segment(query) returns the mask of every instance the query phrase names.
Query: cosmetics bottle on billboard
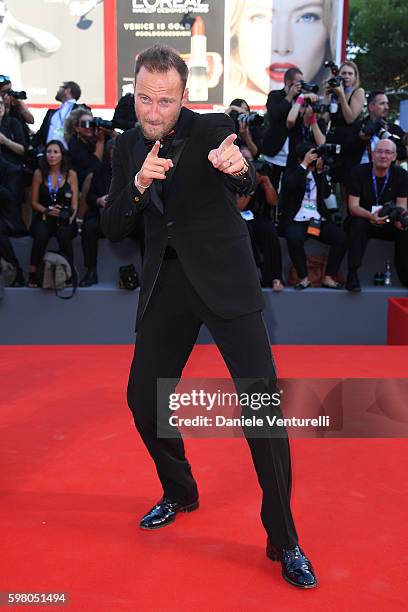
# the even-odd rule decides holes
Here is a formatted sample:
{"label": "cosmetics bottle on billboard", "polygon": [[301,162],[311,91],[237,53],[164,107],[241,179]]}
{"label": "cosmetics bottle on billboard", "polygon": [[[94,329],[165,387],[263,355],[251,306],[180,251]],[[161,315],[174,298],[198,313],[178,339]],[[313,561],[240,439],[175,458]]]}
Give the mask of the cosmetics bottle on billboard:
{"label": "cosmetics bottle on billboard", "polygon": [[192,27],[191,44],[191,51],[189,77],[189,100],[193,102],[204,101],[208,100],[207,64],[207,38],[205,34],[205,27],[204,22],[201,16],[197,16]]}

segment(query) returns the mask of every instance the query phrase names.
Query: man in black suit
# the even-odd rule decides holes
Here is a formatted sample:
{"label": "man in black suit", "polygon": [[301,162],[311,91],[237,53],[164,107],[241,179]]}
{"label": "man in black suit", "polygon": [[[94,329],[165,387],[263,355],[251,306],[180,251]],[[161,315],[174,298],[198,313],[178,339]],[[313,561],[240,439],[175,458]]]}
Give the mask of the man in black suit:
{"label": "man in black suit", "polygon": [[318,157],[313,144],[309,142],[300,142],[294,151],[297,162],[296,168],[288,168],[284,174],[280,196],[281,208],[281,216],[278,229],[280,235],[286,238],[290,257],[300,280],[294,287],[297,290],[303,290],[311,286],[308,275],[307,262],[304,244],[307,239],[314,238],[325,244],[330,245],[325,273],[322,282],[323,287],[337,290],[343,287],[335,279],[347,248],[347,238],[341,229],[332,221],[330,212],[326,206],[324,199],[330,196],[331,190],[324,168],[324,159]]}
{"label": "man in black suit", "polygon": [[289,133],[290,131],[287,125],[287,118],[296,97],[301,91],[301,80],[303,75],[300,69],[296,67],[292,67],[285,72],[284,79],[284,88],[280,90],[274,90],[269,93],[266,104],[268,127],[264,137],[260,152],[264,155],[269,167],[269,177],[274,187],[278,190],[281,177],[287,165],[290,144]]}
{"label": "man in black suit", "polygon": [[[113,176],[107,203],[102,213],[102,230],[112,240],[120,240],[134,229],[139,213],[144,212],[146,248],[137,318],[137,343],[128,386],[128,401],[137,428],[155,464],[163,489],[163,497],[141,520],[140,526],[148,530],[163,527],[175,520],[176,513],[198,509],[198,489],[185,454],[183,441],[180,434],[172,438],[160,438],[157,432],[157,380],[161,378],[179,379],[197,338],[202,322],[210,329],[234,380],[256,379],[258,388],[273,390],[276,384],[276,375],[267,334],[261,313],[263,301],[248,232],[236,206],[236,192],[247,192],[252,186],[253,176],[234,141],[232,121],[224,114],[196,114],[183,107],[187,99],[187,66],[177,53],[165,46],[157,45],[138,55],[135,72],[135,109],[140,125],[117,138],[113,160]],[[263,493],[261,518],[268,535],[267,555],[272,559],[281,561],[284,577],[295,586],[312,587],[317,584],[311,564],[299,546],[290,507],[291,474],[289,444],[284,431],[278,436],[251,437],[251,432],[244,430]]]}
{"label": "man in black suit", "polygon": [[66,81],[58,88],[55,99],[61,103],[59,108],[55,109],[48,109],[41,125],[34,139],[35,146],[41,146],[45,147],[47,143],[51,140],[57,139],[63,143],[67,150],[68,147],[64,137],[64,125],[66,120],[72,111],[78,107],[77,101],[81,95],[81,88],[76,82],[70,81]]}

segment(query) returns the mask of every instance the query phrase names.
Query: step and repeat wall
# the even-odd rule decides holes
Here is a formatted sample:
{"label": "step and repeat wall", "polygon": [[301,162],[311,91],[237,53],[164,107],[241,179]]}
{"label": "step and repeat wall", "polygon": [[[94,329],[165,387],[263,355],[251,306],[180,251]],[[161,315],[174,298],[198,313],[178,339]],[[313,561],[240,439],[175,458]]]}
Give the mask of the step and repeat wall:
{"label": "step and repeat wall", "polygon": [[190,65],[189,91],[191,104],[201,107],[224,105],[236,97],[244,98],[252,106],[264,106],[269,90],[282,88],[284,71],[295,64],[303,70],[305,81],[320,83],[329,75],[323,64],[328,60],[341,61],[346,0],[4,0],[0,0],[0,73],[11,76],[14,89],[25,88],[31,104],[52,105],[59,84],[65,80],[75,80],[83,89],[82,100],[93,106],[114,107],[118,98],[132,90],[134,60],[140,51],[157,42],[165,43],[177,49]]}

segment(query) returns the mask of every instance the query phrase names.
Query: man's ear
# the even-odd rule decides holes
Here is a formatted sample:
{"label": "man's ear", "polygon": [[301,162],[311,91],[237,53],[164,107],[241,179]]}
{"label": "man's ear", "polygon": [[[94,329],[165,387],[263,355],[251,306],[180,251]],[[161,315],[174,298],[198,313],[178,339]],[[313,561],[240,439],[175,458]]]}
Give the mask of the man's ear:
{"label": "man's ear", "polygon": [[181,102],[183,106],[188,103],[188,97],[189,93],[188,88],[185,88],[183,94]]}

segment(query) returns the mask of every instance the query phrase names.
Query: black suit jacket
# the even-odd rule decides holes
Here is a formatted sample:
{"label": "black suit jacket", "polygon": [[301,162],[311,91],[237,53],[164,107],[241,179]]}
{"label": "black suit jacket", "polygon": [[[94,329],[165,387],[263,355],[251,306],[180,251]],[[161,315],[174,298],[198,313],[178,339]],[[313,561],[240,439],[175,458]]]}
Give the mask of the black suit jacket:
{"label": "black suit jacket", "polygon": [[[33,142],[34,146],[46,146],[47,142],[49,128],[52,117],[59,109],[59,108],[55,109],[48,109],[41,125],[38,131],[33,138]],[[80,106],[76,103],[72,105],[72,110],[74,110]]]}
{"label": "black suit jacket", "polygon": [[[279,223],[279,234],[284,236],[288,224],[293,220],[300,208],[306,191],[306,179],[308,172],[299,163],[296,168],[287,169],[284,175],[282,183],[282,187],[279,199],[279,205],[281,209],[281,217]],[[321,216],[329,220],[331,215],[324,202],[324,198],[328,198],[331,192],[325,173],[320,173],[312,172],[316,182],[317,196],[317,209]]]}
{"label": "black suit jacket", "polygon": [[[233,130],[232,121],[224,114],[197,114],[183,107],[176,129],[175,139],[166,156],[173,159],[174,167],[168,173],[163,186],[157,181],[141,195],[134,185],[135,174],[141,167],[148,152],[138,127],[123,133],[117,140],[113,156],[112,181],[107,204],[101,215],[101,229],[107,237],[115,241],[122,239],[135,228],[139,214],[144,213],[146,244],[137,319],[137,325],[143,316],[160,270],[165,249],[169,240],[178,253],[179,260],[189,280],[201,298],[214,313],[224,318],[232,318],[263,309],[263,299],[246,224],[236,207],[236,191],[249,192],[253,183],[253,169],[242,177],[229,177],[213,168],[207,157],[210,150],[217,147]],[[162,186],[164,205],[158,194]]]}
{"label": "black suit jacket", "polygon": [[23,185],[21,168],[8,162],[0,154],[0,219],[5,222],[11,235],[18,236],[27,235],[27,230],[21,216],[21,204],[23,197]]}
{"label": "black suit jacket", "polygon": [[291,108],[291,103],[286,100],[287,93],[283,90],[271,91],[268,96],[266,105],[269,124],[268,130],[266,131],[261,148],[261,152],[272,157],[276,155],[282,148],[289,133],[286,123],[287,117]]}

